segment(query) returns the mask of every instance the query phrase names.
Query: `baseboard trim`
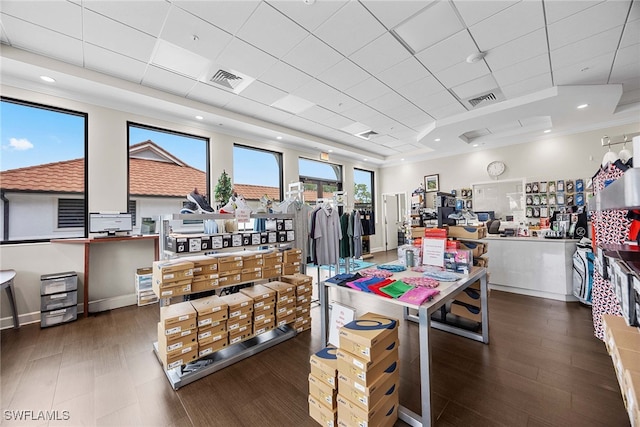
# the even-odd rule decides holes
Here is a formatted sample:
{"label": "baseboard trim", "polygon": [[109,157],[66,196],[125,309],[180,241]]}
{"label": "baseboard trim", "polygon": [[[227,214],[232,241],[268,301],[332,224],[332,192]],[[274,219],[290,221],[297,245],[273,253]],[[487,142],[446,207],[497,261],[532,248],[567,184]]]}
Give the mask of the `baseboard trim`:
{"label": "baseboard trim", "polygon": [[575,296],[571,295],[566,295],[553,293],[549,292],[539,291],[533,290],[501,285],[493,284],[489,284],[489,287],[491,290],[495,290],[513,293],[530,296],[550,299],[568,302],[577,302],[578,300]]}

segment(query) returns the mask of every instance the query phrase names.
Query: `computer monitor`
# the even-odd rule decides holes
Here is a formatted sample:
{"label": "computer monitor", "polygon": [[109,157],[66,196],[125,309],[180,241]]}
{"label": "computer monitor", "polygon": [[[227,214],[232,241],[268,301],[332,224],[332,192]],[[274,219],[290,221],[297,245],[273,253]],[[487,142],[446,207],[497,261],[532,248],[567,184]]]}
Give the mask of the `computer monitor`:
{"label": "computer monitor", "polygon": [[474,211],[474,212],[478,217],[478,221],[482,222],[486,222],[486,221],[495,219],[495,211]]}

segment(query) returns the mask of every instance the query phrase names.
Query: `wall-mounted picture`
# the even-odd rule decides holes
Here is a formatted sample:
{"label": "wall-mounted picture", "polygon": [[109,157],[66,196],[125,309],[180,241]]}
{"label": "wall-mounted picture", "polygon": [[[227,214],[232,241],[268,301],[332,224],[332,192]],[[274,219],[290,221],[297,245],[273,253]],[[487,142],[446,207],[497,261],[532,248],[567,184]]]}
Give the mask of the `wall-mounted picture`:
{"label": "wall-mounted picture", "polygon": [[425,186],[426,192],[435,192],[439,191],[439,177],[438,173],[433,175],[429,175],[424,177],[425,182]]}

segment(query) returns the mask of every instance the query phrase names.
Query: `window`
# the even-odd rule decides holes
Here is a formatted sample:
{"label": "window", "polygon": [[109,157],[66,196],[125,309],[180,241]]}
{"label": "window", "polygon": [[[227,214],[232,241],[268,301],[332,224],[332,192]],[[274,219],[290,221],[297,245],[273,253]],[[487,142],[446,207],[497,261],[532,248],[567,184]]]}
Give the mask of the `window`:
{"label": "window", "polygon": [[157,216],[180,212],[187,199],[187,195],[195,190],[211,199],[208,194],[209,184],[209,139],[201,137],[129,122],[128,126],[129,158],[129,197],[128,210],[132,215],[134,232],[143,232],[151,228],[147,227],[143,230],[141,226]]}
{"label": "window", "polygon": [[260,198],[265,195],[274,201],[278,201],[282,200],[283,193],[282,186],[283,175],[282,168],[282,154],[275,152],[239,145],[234,145],[233,158],[233,183],[234,191],[243,196],[248,205],[253,209],[258,208]]}
{"label": "window", "polygon": [[354,190],[353,194],[354,200],[354,205],[356,209],[361,209],[374,210],[374,172],[360,169],[354,168]]}
{"label": "window", "polygon": [[18,242],[47,240],[52,238],[85,237],[86,203],[86,168],[85,159],[87,143],[87,114],[10,98],[0,97],[0,127],[2,131],[2,155],[0,159],[0,198],[2,230],[2,242]]}
{"label": "window", "polygon": [[342,166],[329,163],[300,158],[299,161],[299,169],[300,181],[304,183],[305,192],[304,195],[305,202],[314,205],[319,198],[323,198],[327,199],[331,198],[333,191],[342,191]]}

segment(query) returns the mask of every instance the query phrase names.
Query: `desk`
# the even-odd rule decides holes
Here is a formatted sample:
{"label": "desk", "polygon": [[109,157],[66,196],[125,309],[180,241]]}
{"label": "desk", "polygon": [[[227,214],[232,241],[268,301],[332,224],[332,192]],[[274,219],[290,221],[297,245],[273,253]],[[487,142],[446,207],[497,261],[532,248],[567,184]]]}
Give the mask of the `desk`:
{"label": "desk", "polygon": [[92,238],[70,239],[61,239],[51,240],[51,243],[78,244],[84,244],[84,262],[83,307],[83,313],[84,317],[87,317],[89,313],[88,307],[89,299],[89,274],[90,246],[93,244],[115,242],[126,242],[144,240],[154,240],[154,259],[159,260],[159,239],[158,235],[143,235],[141,236],[122,236],[108,237]]}
{"label": "desk", "polygon": [[[321,306],[321,334],[323,347],[327,345],[327,338],[329,315],[329,288],[334,288],[344,292],[350,292],[363,298],[375,298],[378,302],[393,304],[403,307],[405,319],[410,320],[417,319],[419,324],[419,358],[421,377],[421,390],[422,414],[419,415],[401,405],[398,409],[398,418],[412,426],[422,426],[426,427],[432,425],[430,374],[431,370],[431,352],[429,334],[431,326],[471,339],[475,339],[488,344],[489,338],[488,309],[486,268],[473,267],[469,275],[464,276],[456,282],[440,282],[439,289],[440,293],[430,301],[426,302],[419,306],[394,299],[391,299],[326,282],[319,282],[319,298]],[[477,280],[481,281],[482,321],[482,332],[478,334],[453,326],[441,324],[431,321],[431,316],[446,303]],[[393,279],[400,279],[411,276],[420,276],[421,273],[406,271],[393,274]],[[409,314],[410,309],[419,311],[417,316]]]}

